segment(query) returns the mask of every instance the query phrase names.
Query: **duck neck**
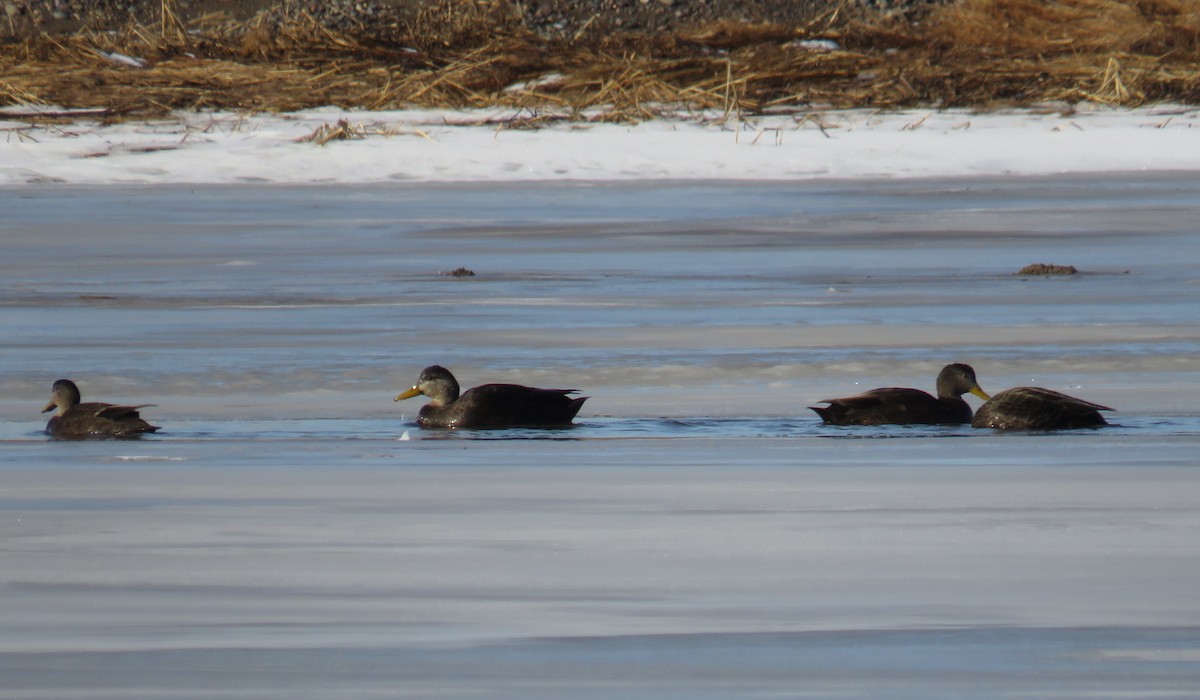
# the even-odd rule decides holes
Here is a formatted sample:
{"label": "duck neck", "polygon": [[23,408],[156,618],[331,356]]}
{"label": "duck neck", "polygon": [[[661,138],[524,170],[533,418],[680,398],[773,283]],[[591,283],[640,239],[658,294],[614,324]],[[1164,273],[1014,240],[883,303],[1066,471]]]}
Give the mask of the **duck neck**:
{"label": "duck neck", "polygon": [[450,405],[458,399],[460,394],[460,389],[456,382],[445,382],[439,384],[435,394],[430,396],[430,401],[428,405],[439,407]]}

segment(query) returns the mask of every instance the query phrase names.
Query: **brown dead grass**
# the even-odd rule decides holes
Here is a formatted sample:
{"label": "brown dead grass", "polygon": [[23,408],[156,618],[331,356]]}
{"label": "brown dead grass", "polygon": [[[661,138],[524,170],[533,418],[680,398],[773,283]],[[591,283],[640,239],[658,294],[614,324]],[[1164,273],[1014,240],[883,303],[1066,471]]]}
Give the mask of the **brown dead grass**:
{"label": "brown dead grass", "polygon": [[1032,0],[968,0],[946,7],[929,17],[917,43],[898,43],[896,78],[907,78],[916,99],[949,104],[984,104],[988,101],[1026,103],[1039,100],[1088,101],[1130,106],[1148,101],[1195,103],[1200,94],[1200,63],[1200,0],[1061,0],[1055,3]]}
{"label": "brown dead grass", "polygon": [[[157,115],[174,110],[212,109],[280,112],[327,105],[368,109],[507,106],[537,118],[537,114],[637,121],[679,107],[751,114],[778,107],[978,107],[1088,101],[1130,106],[1152,101],[1200,104],[1200,0],[964,0],[932,10],[927,16],[903,19],[849,18],[839,12],[803,27],[721,23],[665,36],[604,35],[571,42],[546,40],[525,30],[499,2],[484,10],[452,0],[428,7],[409,23],[334,34],[303,14],[278,27],[259,19],[238,26],[210,16],[185,29],[173,12],[172,0],[163,0],[163,21],[155,26],[132,26],[114,34],[83,32],[70,36],[36,35],[0,46],[0,104],[101,109],[111,119]],[[840,49],[815,51],[799,43],[803,39],[833,39]],[[127,65],[111,54],[137,57],[145,67]]]}

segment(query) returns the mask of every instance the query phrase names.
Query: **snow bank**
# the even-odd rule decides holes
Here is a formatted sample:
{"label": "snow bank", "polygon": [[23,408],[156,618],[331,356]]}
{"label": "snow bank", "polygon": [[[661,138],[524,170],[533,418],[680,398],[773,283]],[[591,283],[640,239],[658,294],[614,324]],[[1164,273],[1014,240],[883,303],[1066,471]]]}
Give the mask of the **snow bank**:
{"label": "snow bank", "polygon": [[[494,111],[347,112],[331,109],[280,115],[240,115],[224,113],[180,113],[168,119],[103,126],[91,120],[64,125],[35,124],[21,111],[0,112],[0,186],[56,182],[79,184],[465,182],[486,181],[687,179],[798,180],[822,178],[905,178],[1136,171],[1184,171],[1200,169],[1200,111],[1192,107],[1162,106],[1130,110],[1095,108],[990,112],[916,110],[894,113],[855,111],[791,114],[743,120],[704,115],[632,125],[553,122],[536,129],[516,129],[525,115]],[[341,121],[349,138],[319,143],[311,137],[323,127],[334,130]]]}

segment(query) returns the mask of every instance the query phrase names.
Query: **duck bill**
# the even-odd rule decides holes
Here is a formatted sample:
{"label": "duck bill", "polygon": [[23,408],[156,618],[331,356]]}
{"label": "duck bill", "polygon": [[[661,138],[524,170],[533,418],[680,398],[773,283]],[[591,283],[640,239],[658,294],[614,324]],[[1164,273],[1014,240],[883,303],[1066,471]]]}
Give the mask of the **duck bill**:
{"label": "duck bill", "polygon": [[39,412],[44,413],[49,412],[54,410],[58,407],[54,401],[51,401]]}
{"label": "duck bill", "polygon": [[420,395],[420,392],[416,386],[400,394],[395,397],[394,401],[399,401],[408,399]]}
{"label": "duck bill", "polygon": [[991,400],[989,399],[991,398],[981,387],[977,386],[970,390],[971,394],[976,396],[985,401]]}

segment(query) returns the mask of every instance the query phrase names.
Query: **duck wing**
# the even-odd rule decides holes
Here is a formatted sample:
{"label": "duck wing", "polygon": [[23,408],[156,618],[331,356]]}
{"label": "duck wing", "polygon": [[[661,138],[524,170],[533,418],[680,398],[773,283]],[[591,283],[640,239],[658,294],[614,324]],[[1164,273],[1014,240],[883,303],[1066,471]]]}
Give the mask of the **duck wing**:
{"label": "duck wing", "polygon": [[1030,399],[1054,403],[1071,412],[1081,414],[1097,411],[1115,411],[1115,409],[1056,391],[1038,387],[1028,387],[1020,389],[1018,394],[1023,394]]}
{"label": "duck wing", "polygon": [[[94,404],[92,405],[103,406],[92,413],[95,417],[108,419],[116,421],[140,418],[139,410],[143,408],[155,406],[154,404],[128,405]],[[87,405],[83,404],[81,408]]]}

